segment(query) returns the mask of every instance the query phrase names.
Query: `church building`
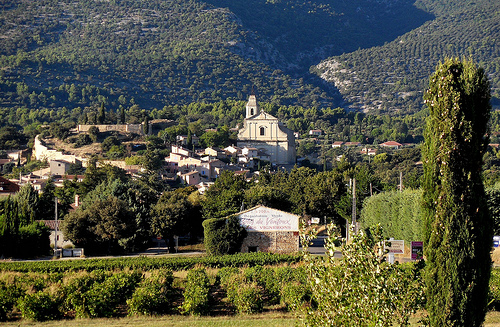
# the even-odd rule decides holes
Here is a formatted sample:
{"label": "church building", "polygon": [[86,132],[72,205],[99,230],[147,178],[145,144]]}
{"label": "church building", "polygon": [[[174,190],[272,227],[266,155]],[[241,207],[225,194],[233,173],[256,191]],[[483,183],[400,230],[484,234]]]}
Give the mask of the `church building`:
{"label": "church building", "polygon": [[269,157],[272,164],[283,165],[294,165],[296,162],[295,139],[294,132],[286,127],[275,117],[259,109],[255,94],[251,94],[246,107],[246,117],[243,123],[243,128],[239,130],[238,137],[237,146],[241,148],[255,148]]}

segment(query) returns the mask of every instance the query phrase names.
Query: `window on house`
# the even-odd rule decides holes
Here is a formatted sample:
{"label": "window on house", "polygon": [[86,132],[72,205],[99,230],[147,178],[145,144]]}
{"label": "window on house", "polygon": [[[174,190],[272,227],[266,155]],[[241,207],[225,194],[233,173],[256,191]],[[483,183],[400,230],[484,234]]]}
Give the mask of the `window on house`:
{"label": "window on house", "polygon": [[265,135],[265,128],[264,127],[260,127],[260,135],[263,136]]}
{"label": "window on house", "polygon": [[251,111],[251,115],[254,115],[254,109],[252,107]]}

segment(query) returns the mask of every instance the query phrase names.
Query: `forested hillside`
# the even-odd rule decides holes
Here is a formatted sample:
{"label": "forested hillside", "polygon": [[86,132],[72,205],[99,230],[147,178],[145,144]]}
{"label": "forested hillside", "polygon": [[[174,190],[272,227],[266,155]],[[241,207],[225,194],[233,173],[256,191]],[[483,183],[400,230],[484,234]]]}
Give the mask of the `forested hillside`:
{"label": "forested hillside", "polygon": [[[260,100],[280,105],[298,105],[309,107],[377,108],[386,111],[414,112],[421,108],[421,92],[425,87],[425,79],[444,55],[470,54],[484,66],[490,74],[498,98],[498,5],[496,1],[440,0],[355,0],[351,1],[255,0],[118,0],[105,1],[85,0],[76,1],[60,0],[26,1],[22,0],[0,0],[0,106],[54,109],[99,106],[103,103],[111,110],[136,105],[144,109],[161,108],[166,105],[246,99],[253,86]],[[317,75],[330,78],[336,77],[338,84],[327,83]],[[337,56],[315,68],[320,61],[332,56]]]}
{"label": "forested hillside", "polygon": [[422,94],[428,84],[428,77],[440,61],[447,57],[470,57],[484,68],[489,77],[492,87],[493,105],[499,107],[500,99],[500,2],[487,0],[472,1],[430,0],[419,0],[414,4],[420,9],[433,13],[436,18],[382,46],[359,50],[331,58],[316,66],[314,70],[324,78],[337,86],[351,108],[388,113],[400,112],[404,113],[415,112],[422,107]]}

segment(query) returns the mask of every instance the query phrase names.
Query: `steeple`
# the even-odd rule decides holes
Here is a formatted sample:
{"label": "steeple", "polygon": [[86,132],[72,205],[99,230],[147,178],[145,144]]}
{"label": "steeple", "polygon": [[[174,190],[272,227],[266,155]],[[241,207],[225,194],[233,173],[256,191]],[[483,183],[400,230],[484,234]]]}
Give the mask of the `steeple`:
{"label": "steeple", "polygon": [[259,107],[257,103],[256,97],[253,91],[253,86],[252,88],[252,92],[246,105],[246,118],[252,117],[253,116],[259,113],[260,111]]}

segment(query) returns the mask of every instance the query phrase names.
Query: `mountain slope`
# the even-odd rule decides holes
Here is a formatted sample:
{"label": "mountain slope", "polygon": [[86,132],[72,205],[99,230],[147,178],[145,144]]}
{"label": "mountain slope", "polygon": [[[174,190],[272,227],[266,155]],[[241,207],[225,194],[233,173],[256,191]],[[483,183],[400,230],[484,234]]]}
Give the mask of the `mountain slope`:
{"label": "mountain slope", "polygon": [[384,46],[360,50],[327,59],[314,67],[314,71],[324,79],[336,85],[346,100],[350,103],[350,107],[368,111],[409,113],[419,110],[422,105],[422,93],[428,85],[428,76],[434,71],[437,64],[446,57],[470,57],[486,70],[492,86],[493,104],[500,105],[500,3],[486,0],[481,1],[438,1],[422,0],[417,2],[418,6],[436,15],[435,19],[424,24],[420,27],[397,38]]}
{"label": "mountain slope", "polygon": [[[358,0],[339,4],[335,1],[304,1],[256,0],[250,5],[244,0],[223,1],[167,0],[136,1],[128,0],[92,1],[47,0],[34,2],[20,0],[1,0],[0,5],[0,105],[7,106],[50,107],[75,107],[105,103],[111,107],[139,104],[146,108],[197,101],[215,101],[228,98],[244,99],[254,85],[261,99],[278,103],[322,106],[339,104],[340,99],[334,87],[325,84],[308,72],[309,66],[328,56],[382,43],[428,19],[428,15],[410,6],[408,1],[387,1],[382,5],[374,0]],[[383,22],[389,23],[394,28],[382,30]],[[401,12],[414,18],[402,20]]]}
{"label": "mountain slope", "polygon": [[[473,54],[474,59],[483,61],[491,73],[496,93],[498,82],[498,5],[479,0],[474,3],[469,0],[381,0],[323,1],[283,0],[176,0],[44,0],[38,1],[16,0],[0,0],[0,106],[10,107],[49,108],[98,106],[104,102],[107,108],[129,107],[135,104],[147,109],[192,102],[211,102],[226,99],[245,99],[253,86],[261,101],[322,107],[343,105],[354,108],[409,112],[420,109],[425,80],[443,55]],[[316,66],[322,59],[331,58]]]}

